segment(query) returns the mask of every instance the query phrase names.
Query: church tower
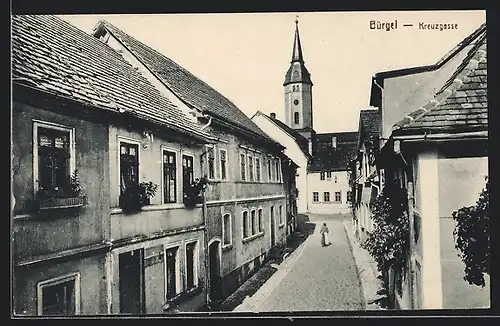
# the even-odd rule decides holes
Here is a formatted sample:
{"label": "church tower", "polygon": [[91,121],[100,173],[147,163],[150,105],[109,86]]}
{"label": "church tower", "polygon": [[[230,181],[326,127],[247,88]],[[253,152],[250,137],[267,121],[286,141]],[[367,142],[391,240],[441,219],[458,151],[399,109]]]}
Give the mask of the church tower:
{"label": "church tower", "polygon": [[285,102],[285,123],[290,127],[298,132],[311,141],[314,137],[312,103],[312,88],[313,84],[309,73],[304,62],[298,27],[298,20],[296,20],[295,34],[293,48],[292,59],[283,84],[284,88]]}

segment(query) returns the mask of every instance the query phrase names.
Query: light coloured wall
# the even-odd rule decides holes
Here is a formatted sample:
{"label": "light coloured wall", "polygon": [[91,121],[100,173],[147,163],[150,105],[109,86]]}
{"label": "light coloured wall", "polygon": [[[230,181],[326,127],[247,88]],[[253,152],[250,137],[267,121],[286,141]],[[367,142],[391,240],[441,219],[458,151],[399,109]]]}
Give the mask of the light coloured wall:
{"label": "light coloured wall", "polygon": [[251,119],[270,137],[287,148],[283,152],[298,165],[296,181],[297,188],[299,191],[298,200],[297,198],[298,213],[307,213],[307,165],[308,159],[293,138],[291,137],[285,132],[279,128],[267,118],[259,114],[257,114]]}
{"label": "light coloured wall", "polygon": [[450,309],[477,308],[490,308],[490,290],[488,281],[485,288],[469,284],[463,278],[465,265],[458,256],[459,251],[454,247],[455,243],[453,233],[456,223],[451,217],[453,211],[465,206],[473,206],[479,197],[481,191],[485,185],[484,176],[488,175],[488,160],[485,156],[478,158],[468,158],[450,159],[440,158],[439,163],[440,232],[441,238],[441,256],[443,291],[443,308]]}
{"label": "light coloured wall", "polygon": [[384,83],[382,115],[382,139],[388,139],[392,130],[392,126],[407,114],[414,111],[431,100],[434,95],[445,83],[460,64],[470,48],[469,45],[438,70],[434,71],[397,77],[385,79]]}
{"label": "light coloured wall", "polygon": [[[159,137],[154,137],[152,144],[138,132],[125,130],[121,127],[109,127],[109,151],[110,171],[110,203],[113,208],[111,218],[111,237],[115,240],[150,234],[165,231],[180,230],[204,224],[200,208],[185,210],[182,201],[182,155],[188,153],[194,155],[195,178],[200,176],[199,161],[199,155],[200,149],[185,147],[178,143],[169,142]],[[139,142],[139,182],[153,182],[159,185],[156,196],[151,199],[151,205],[144,206],[142,211],[136,214],[123,214],[118,206],[119,196],[119,144],[121,140],[132,143]],[[177,203],[169,204],[162,204],[163,196],[163,179],[162,152],[163,148],[176,152],[177,156]],[[143,148],[145,143],[148,148]]]}
{"label": "light coloured wall", "polygon": [[[313,127],[312,97],[312,89],[311,85],[298,83],[293,83],[295,84],[290,84],[284,87],[285,105],[285,123],[289,126],[295,129],[300,129],[306,127]],[[294,113],[299,111],[300,117],[299,124],[294,124]],[[292,86],[299,86],[299,91],[292,91]],[[297,105],[293,104],[294,100],[298,100],[299,104]]]}
{"label": "light coloured wall", "polygon": [[[325,172],[325,180],[320,180],[320,173],[318,172],[308,173],[307,180],[308,212],[316,214],[348,214],[351,210],[347,201],[347,192],[352,190],[349,185],[348,175],[346,171],[336,171],[332,173],[331,180],[327,180]],[[341,203],[334,203],[335,197],[335,192],[341,191]],[[330,203],[325,203],[323,200],[323,196],[324,192],[330,192]],[[319,192],[319,202],[313,202],[313,192]],[[335,175],[337,178],[337,183],[335,183]]]}

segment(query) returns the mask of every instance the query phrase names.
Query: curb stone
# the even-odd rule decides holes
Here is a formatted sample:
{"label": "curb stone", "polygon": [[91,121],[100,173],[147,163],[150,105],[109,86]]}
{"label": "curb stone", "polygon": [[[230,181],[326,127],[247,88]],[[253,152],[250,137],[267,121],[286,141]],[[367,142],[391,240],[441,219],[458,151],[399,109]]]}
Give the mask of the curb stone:
{"label": "curb stone", "polygon": [[344,227],[355,262],[364,297],[365,310],[387,310],[372,302],[380,296],[377,293],[381,286],[381,281],[377,278],[376,265],[373,259],[368,252],[360,247],[359,242],[353,239],[352,230],[352,222],[348,221],[343,221]]}

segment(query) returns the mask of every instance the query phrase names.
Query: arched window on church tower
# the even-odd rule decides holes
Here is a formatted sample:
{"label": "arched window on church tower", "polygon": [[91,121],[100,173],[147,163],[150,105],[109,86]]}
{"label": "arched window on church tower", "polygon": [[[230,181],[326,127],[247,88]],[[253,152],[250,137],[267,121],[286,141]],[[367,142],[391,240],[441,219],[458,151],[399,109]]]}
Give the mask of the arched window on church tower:
{"label": "arched window on church tower", "polygon": [[299,85],[296,85],[296,91],[299,91]]}
{"label": "arched window on church tower", "polygon": [[299,112],[295,112],[294,115],[294,122],[295,124],[299,124]]}

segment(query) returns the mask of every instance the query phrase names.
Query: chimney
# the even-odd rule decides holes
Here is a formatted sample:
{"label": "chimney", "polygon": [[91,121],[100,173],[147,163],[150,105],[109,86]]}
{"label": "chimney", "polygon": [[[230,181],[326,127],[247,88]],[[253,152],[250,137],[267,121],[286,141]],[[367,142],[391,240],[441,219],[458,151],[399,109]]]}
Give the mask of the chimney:
{"label": "chimney", "polygon": [[270,117],[274,119],[276,118],[276,113],[272,112],[271,114],[270,112]]}

